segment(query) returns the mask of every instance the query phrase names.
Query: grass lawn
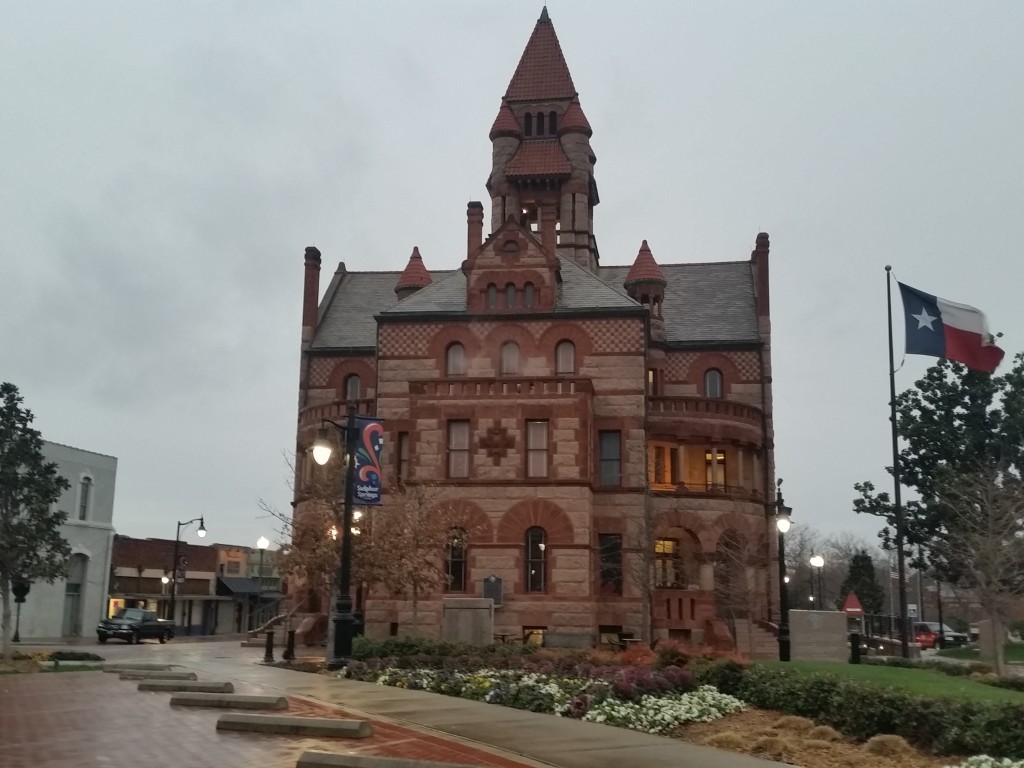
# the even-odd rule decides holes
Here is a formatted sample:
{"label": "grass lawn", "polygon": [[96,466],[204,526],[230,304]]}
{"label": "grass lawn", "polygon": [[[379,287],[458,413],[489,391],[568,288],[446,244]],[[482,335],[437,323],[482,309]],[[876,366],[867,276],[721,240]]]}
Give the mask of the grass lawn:
{"label": "grass lawn", "polygon": [[[980,655],[980,651],[976,648],[951,648],[938,651],[938,655],[951,658],[982,661]],[[1024,663],[1024,643],[1008,643],[1005,647],[1005,658],[1007,662],[1014,663]]]}
{"label": "grass lawn", "polygon": [[962,677],[953,677],[935,671],[870,665],[855,665],[843,662],[770,662],[756,662],[771,666],[782,666],[809,672],[825,672],[849,679],[903,690],[910,693],[928,696],[940,696],[989,701],[1010,702],[1024,704],[1024,693],[987,685]]}

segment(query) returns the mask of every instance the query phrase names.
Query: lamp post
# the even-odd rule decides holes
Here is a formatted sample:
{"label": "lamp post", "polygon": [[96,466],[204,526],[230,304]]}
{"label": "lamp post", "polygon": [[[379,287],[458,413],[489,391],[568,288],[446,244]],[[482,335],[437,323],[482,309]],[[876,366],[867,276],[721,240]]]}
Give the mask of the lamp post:
{"label": "lamp post", "polygon": [[16,578],[12,581],[11,590],[15,598],[16,608],[16,621],[12,642],[20,643],[20,617],[21,605],[26,601],[26,597],[30,590],[30,582],[21,578]]}
{"label": "lamp post", "polygon": [[809,559],[809,564],[814,568],[817,575],[817,598],[818,610],[824,610],[822,592],[822,571],[824,563],[824,558],[820,555],[814,555]]}
{"label": "lamp post", "polygon": [[[205,537],[207,532],[205,528],[203,516],[187,521],[181,522],[177,522],[176,534],[173,553],[173,557],[170,600],[169,601],[169,619],[177,624],[175,616],[176,591],[176,587],[178,580],[180,537],[182,528],[196,522],[200,523],[197,532],[200,538]],[[182,581],[184,581],[185,571],[182,571]]]}
{"label": "lamp post", "polygon": [[258,578],[258,587],[257,616],[256,627],[261,626],[259,621],[262,608],[263,576],[263,566],[264,552],[269,546],[270,542],[265,536],[261,536],[257,541],[256,546],[259,551]]}
{"label": "lamp post", "polygon": [[790,651],[789,604],[788,585],[789,579],[786,573],[785,550],[785,535],[791,527],[791,508],[785,505],[781,489],[782,481],[781,477],[777,482],[777,499],[774,505],[775,515],[775,522],[778,532],[778,571],[780,618],[778,640],[780,661],[786,662],[790,661]]}
{"label": "lamp post", "polygon": [[[351,594],[352,525],[355,485],[355,460],[358,432],[355,406],[349,405],[347,415],[347,423],[343,425],[327,419],[323,422],[330,424],[343,435],[345,449],[343,455],[345,466],[344,498],[341,543],[341,553],[338,577],[338,593],[332,621],[334,626],[334,635],[332,651],[328,663],[328,669],[338,669],[345,665],[351,656],[354,625],[353,605]],[[327,464],[334,450],[328,426],[320,426],[312,447],[313,460],[321,466]]]}

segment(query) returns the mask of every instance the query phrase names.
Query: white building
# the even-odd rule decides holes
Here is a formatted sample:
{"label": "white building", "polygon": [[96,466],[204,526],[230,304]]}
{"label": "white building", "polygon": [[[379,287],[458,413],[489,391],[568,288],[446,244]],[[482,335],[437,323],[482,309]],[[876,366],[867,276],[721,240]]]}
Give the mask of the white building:
{"label": "white building", "polygon": [[46,639],[94,636],[96,622],[107,612],[107,597],[114,529],[112,523],[117,461],[114,457],[47,441],[42,449],[46,460],[57,464],[59,473],[71,484],[55,505],[67,513],[67,521],[60,530],[72,549],[65,580],[32,583],[25,603],[21,606],[20,635],[22,643]]}

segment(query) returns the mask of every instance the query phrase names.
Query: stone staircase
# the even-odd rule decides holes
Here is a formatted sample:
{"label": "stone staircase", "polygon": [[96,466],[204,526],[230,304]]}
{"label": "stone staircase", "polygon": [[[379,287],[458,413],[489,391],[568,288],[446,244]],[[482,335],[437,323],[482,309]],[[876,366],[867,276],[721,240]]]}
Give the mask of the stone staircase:
{"label": "stone staircase", "polygon": [[778,638],[775,634],[752,620],[736,618],[734,622],[735,628],[735,641],[737,650],[752,660],[778,660],[779,656]]}

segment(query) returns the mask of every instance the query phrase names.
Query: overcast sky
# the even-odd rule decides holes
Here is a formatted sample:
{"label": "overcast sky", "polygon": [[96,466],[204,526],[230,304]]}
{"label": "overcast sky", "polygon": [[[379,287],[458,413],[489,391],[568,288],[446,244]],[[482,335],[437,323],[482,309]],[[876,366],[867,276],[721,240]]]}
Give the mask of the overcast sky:
{"label": "overcast sky", "polygon": [[[211,541],[251,545],[274,528],[256,506],[260,497],[287,511],[290,499],[284,455],[294,448],[304,246],[322,249],[326,277],[342,259],[350,269],[401,269],[416,244],[430,269],[456,269],[465,254],[465,202],[485,199],[491,152],[487,132],[542,5],[488,2],[179,2],[171,3],[4,3],[0,30],[0,379],[18,384],[45,438],[119,457],[114,525],[128,536],[174,537],[175,522],[204,514]],[[879,523],[851,513],[852,483],[869,478],[888,488],[883,466],[890,462],[884,264],[913,287],[983,309],[1010,355],[1022,350],[1024,166],[1024,2],[609,2],[554,0],[548,6],[593,133],[601,201],[594,216],[603,265],[630,264],[645,237],[659,262],[745,260],[759,231],[770,232],[777,467],[796,519],[828,533],[850,530],[873,542]],[[911,356],[897,376],[900,389],[910,387],[932,361]]]}

